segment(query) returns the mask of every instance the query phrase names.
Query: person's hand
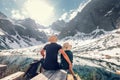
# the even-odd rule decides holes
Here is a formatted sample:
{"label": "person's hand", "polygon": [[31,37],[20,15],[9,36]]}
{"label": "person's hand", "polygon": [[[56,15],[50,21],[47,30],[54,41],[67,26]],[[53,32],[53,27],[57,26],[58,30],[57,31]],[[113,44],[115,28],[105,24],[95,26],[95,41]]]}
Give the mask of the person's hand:
{"label": "person's hand", "polygon": [[43,48],[40,52],[43,58],[45,57],[45,53],[44,55],[45,50]]}

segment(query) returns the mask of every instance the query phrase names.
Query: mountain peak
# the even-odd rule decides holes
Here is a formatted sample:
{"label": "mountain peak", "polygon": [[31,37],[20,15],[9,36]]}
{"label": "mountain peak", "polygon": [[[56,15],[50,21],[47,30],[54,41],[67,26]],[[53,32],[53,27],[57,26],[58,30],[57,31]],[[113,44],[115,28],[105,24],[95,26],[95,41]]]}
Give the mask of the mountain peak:
{"label": "mountain peak", "polygon": [[0,14],[0,20],[2,18],[6,18],[8,16],[4,15],[1,11]]}

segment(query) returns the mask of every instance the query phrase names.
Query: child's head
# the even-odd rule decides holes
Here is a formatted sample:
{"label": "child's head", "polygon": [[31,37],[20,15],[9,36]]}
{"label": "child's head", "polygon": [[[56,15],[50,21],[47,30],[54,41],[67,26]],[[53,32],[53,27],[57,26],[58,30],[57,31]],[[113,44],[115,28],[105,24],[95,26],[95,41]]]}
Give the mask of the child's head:
{"label": "child's head", "polygon": [[63,44],[63,49],[66,50],[71,50],[72,46],[72,44],[71,46],[68,42]]}

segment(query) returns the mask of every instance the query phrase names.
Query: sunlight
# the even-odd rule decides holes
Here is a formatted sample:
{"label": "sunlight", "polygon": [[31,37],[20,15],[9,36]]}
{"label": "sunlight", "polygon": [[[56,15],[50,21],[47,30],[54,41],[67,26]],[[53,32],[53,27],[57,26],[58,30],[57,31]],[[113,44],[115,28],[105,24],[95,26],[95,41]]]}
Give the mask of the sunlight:
{"label": "sunlight", "polygon": [[39,23],[45,25],[49,25],[52,21],[54,19],[52,19],[54,15],[54,8],[46,2],[44,2],[40,0],[28,0],[26,3],[25,1],[24,8],[27,12],[30,17],[35,20]]}

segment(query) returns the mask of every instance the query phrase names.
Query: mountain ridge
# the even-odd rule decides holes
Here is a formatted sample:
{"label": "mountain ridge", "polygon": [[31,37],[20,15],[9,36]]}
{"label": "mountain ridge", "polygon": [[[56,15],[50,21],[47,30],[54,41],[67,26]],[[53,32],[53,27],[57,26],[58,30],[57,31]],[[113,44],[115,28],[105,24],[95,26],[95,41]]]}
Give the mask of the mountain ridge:
{"label": "mountain ridge", "polygon": [[[85,40],[83,41],[85,42],[84,45],[82,45],[80,44],[84,42],[79,42],[82,40],[76,38],[75,40],[70,39],[66,41],[69,42],[75,42],[71,45],[73,45],[73,47],[72,51],[74,56],[73,67],[74,71],[76,71],[83,80],[93,80],[93,78],[101,80],[101,79],[106,80],[115,80],[113,79],[119,80],[120,78],[120,76],[115,73],[118,70],[120,70],[120,58],[119,60],[120,52],[120,41],[119,43],[120,37],[120,29],[116,29],[118,30],[111,31],[110,33],[100,36],[100,38],[98,38],[86,44]],[[40,44],[42,45],[27,48],[19,49],[4,50],[0,52],[0,62],[5,63],[7,62],[9,70],[12,70],[13,72],[15,71],[22,70],[22,71],[26,70],[27,67],[32,63],[35,58],[35,60],[38,59],[38,60],[43,57],[40,55],[40,51],[44,45],[45,44]],[[59,43],[62,45],[65,41],[63,41]],[[12,69],[10,69],[14,66],[14,71]],[[110,56],[109,58],[107,57]],[[13,65],[17,65],[15,66]]]}
{"label": "mountain ridge", "polygon": [[7,16],[4,16],[2,15],[4,14],[1,14],[3,17],[0,18],[0,42],[1,43],[0,48],[3,49],[18,48],[27,47],[35,45],[38,45],[47,41],[47,36],[43,31],[39,31],[38,28],[37,22],[36,24],[35,21],[29,18],[24,20],[21,20],[21,24],[19,20],[19,24],[18,21],[10,20],[12,19],[7,18]]}
{"label": "mountain ridge", "polygon": [[65,37],[68,36],[73,36],[78,32],[89,33],[98,28],[101,29],[103,29],[107,31],[110,31],[118,28],[117,25],[120,20],[119,21],[119,16],[120,2],[119,0],[113,1],[115,0],[92,0],[80,11],[82,12],[78,12],[78,14],[69,22],[68,23],[65,28],[63,28],[59,36],[60,39]]}

